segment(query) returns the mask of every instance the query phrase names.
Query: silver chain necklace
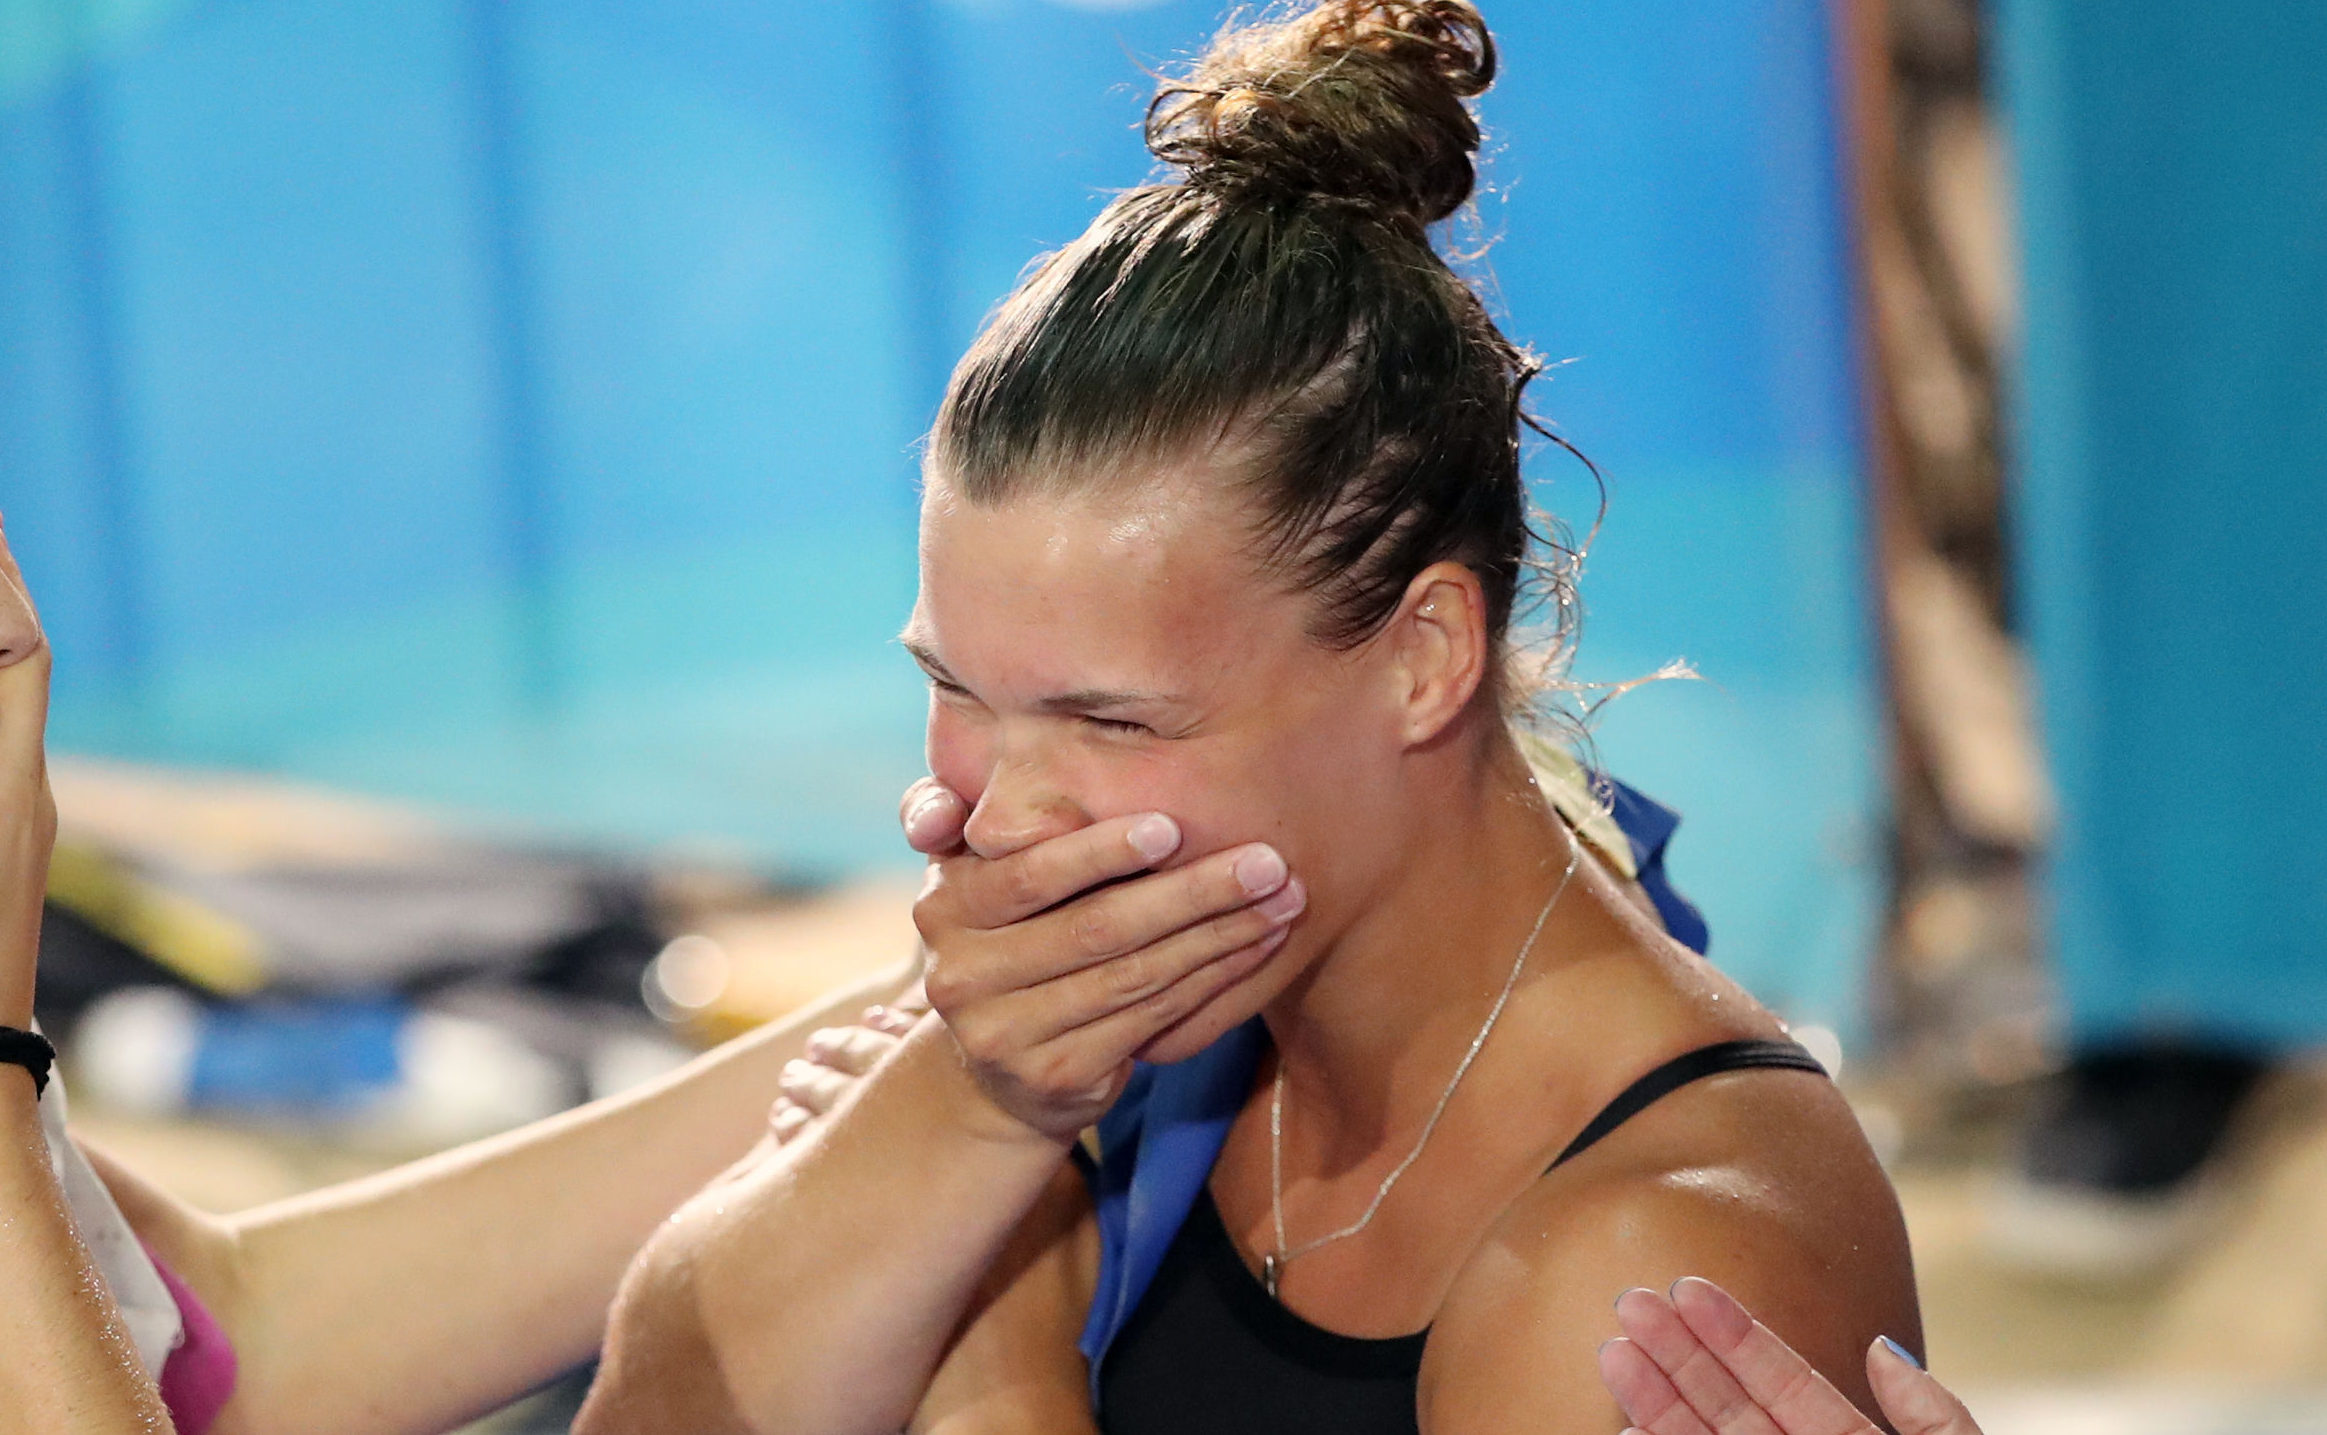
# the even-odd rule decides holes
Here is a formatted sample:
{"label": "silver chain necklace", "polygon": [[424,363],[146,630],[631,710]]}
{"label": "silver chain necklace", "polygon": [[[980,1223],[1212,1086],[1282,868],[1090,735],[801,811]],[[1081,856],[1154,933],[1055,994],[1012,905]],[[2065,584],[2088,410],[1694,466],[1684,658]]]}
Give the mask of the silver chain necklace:
{"label": "silver chain necklace", "polygon": [[1262,1280],[1270,1299],[1277,1299],[1283,1269],[1293,1260],[1363,1231],[1373,1220],[1396,1183],[1419,1158],[1462,1081],[1500,1018],[1545,922],[1571,880],[1582,855],[1579,841],[1569,832],[1570,857],[1560,879],[1520,947],[1501,990],[1426,1121],[1412,1149],[1382,1181],[1365,1210],[1352,1224],[1288,1249],[1282,1201],[1282,1120],[1285,1083],[1281,1058],[1273,1078],[1270,1114],[1271,1162],[1271,1203],[1276,1249],[1263,1257]]}

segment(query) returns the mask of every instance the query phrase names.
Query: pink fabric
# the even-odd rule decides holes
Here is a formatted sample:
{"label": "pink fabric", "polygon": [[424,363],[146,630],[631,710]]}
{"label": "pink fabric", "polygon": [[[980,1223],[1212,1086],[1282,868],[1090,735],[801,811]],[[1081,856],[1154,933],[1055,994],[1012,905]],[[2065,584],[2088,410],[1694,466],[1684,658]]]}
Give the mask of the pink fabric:
{"label": "pink fabric", "polygon": [[160,1394],[180,1435],[205,1435],[233,1392],[238,1364],[230,1341],[197,1296],[156,1256],[155,1267],[179,1309],[184,1329],[180,1342],[167,1358],[159,1383]]}

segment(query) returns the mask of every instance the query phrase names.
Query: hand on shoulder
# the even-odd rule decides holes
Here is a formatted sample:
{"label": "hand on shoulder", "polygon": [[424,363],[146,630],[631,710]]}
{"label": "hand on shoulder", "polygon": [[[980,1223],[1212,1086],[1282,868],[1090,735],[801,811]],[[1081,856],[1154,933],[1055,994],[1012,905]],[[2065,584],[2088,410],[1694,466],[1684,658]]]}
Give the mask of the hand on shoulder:
{"label": "hand on shoulder", "polygon": [[[1700,1277],[1678,1281],[1666,1297],[1647,1290],[1627,1291],[1617,1302],[1617,1316],[1626,1335],[1605,1343],[1598,1356],[1603,1379],[1635,1430],[1644,1435],[1712,1435],[1717,1430],[1752,1435],[1881,1435],[1876,1424],[1727,1292]],[[1981,1435],[1969,1411],[1903,1347],[1884,1337],[1868,1346],[1864,1369],[1883,1416],[1902,1435]]]}
{"label": "hand on shoulder", "polygon": [[1888,1187],[1837,1092],[1811,1073],[1741,1073],[1676,1092],[1582,1157],[1544,1177],[1504,1213],[1457,1278],[1432,1329],[1419,1392],[1423,1429],[1435,1435],[1531,1428],[1615,1429],[1624,1423],[1592,1353],[1620,1331],[1614,1295],[1635,1288],[1665,1289],[1686,1275],[1707,1274],[1738,1293],[1851,1400],[1870,1401],[1861,1354],[1878,1334],[1916,1343],[1921,1338],[1903,1227]]}

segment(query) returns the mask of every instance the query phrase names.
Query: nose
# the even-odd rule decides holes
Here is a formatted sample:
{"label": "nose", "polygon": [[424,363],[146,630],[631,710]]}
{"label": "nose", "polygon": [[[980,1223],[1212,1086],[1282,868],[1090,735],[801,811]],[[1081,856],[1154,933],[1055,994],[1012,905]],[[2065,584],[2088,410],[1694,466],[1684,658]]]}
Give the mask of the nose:
{"label": "nose", "polygon": [[1088,815],[1051,780],[1038,763],[1026,758],[1006,758],[993,769],[965,826],[964,839],[972,852],[991,860],[1088,825]]}

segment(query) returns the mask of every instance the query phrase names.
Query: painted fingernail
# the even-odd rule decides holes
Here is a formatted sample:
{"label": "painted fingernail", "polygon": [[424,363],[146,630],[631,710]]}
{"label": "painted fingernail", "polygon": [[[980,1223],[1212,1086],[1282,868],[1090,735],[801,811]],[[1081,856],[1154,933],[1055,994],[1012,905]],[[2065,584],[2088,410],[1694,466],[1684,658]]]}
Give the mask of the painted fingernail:
{"label": "painted fingernail", "polygon": [[1164,814],[1147,814],[1134,823],[1127,833],[1130,844],[1139,855],[1151,863],[1167,857],[1179,846],[1181,835],[1177,823]]}
{"label": "painted fingernail", "polygon": [[1285,861],[1274,849],[1263,845],[1255,845],[1239,855],[1233,866],[1237,879],[1248,894],[1257,897],[1273,892],[1285,883],[1288,873]]}
{"label": "painted fingernail", "polygon": [[1272,922],[1287,922],[1306,907],[1306,894],[1304,885],[1297,880],[1288,880],[1271,895],[1254,904],[1254,909]]}
{"label": "painted fingernail", "polygon": [[1918,1370],[1924,1369],[1922,1362],[1898,1342],[1887,1336],[1879,1337],[1879,1343],[1901,1360]]}

